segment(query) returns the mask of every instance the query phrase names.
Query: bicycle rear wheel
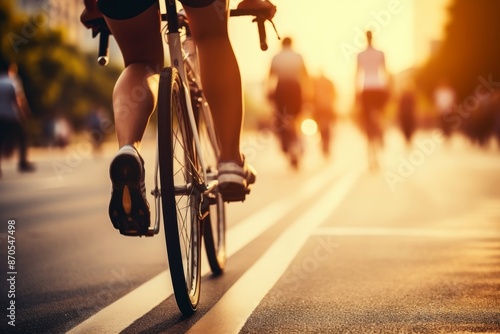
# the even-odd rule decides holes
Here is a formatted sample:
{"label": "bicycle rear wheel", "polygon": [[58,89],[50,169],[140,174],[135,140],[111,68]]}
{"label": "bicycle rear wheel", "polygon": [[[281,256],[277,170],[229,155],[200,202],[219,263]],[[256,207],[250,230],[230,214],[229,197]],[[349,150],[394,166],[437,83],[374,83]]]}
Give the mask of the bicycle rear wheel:
{"label": "bicycle rear wheel", "polygon": [[166,68],[161,72],[159,87],[158,114],[158,140],[160,175],[162,207],[167,252],[175,298],[178,306],[183,314],[190,315],[196,311],[200,297],[201,273],[201,248],[202,226],[199,213],[204,182],[196,152],[193,133],[189,122],[184,91],[179,74],[175,68]]}
{"label": "bicycle rear wheel", "polygon": [[[225,204],[220,194],[216,191],[209,195],[210,207],[209,214],[204,220],[203,230],[204,234],[205,249],[210,267],[214,275],[219,275],[223,273],[226,262],[226,243]],[[198,96],[193,104],[197,114],[198,129],[201,145],[201,150],[207,170],[208,181],[217,179],[217,167],[219,152],[218,140],[215,134],[214,127],[209,109],[202,96]]]}

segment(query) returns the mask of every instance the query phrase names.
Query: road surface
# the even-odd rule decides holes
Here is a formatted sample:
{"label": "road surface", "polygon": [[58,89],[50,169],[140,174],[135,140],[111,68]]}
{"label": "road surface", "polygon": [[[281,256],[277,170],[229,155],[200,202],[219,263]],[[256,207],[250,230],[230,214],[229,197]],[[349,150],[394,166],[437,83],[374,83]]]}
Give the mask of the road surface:
{"label": "road surface", "polygon": [[[247,158],[258,170],[258,180],[246,202],[228,204],[228,270],[220,277],[212,277],[205,264],[200,309],[189,319],[181,315],[173,299],[163,236],[132,238],[120,236],[106,217],[110,188],[107,170],[114,153],[113,144],[106,146],[101,154],[94,155],[85,141],[74,143],[65,150],[31,150],[39,170],[33,174],[18,174],[13,161],[4,163],[0,189],[0,202],[2,271],[7,284],[2,284],[3,333],[398,333],[500,333],[500,150],[496,147],[477,149],[458,136],[448,144],[434,131],[420,132],[411,148],[405,148],[398,132],[390,131],[379,171],[367,170],[364,142],[353,128],[346,125],[338,128],[330,160],[324,159],[314,138],[306,140],[306,158],[298,173],[289,168],[270,133],[248,133],[243,142]],[[149,172],[155,162],[152,144],[146,141],[143,150]],[[15,247],[11,263],[7,259],[8,245]]]}

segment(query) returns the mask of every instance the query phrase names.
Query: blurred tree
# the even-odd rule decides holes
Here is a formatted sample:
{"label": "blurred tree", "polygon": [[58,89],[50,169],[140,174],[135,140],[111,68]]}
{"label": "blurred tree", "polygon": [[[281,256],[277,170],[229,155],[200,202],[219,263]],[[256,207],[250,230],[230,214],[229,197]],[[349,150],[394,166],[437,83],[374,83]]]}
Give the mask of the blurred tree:
{"label": "blurred tree", "polygon": [[12,0],[3,0],[0,4],[0,31],[1,35],[0,56],[7,57],[16,63],[19,69],[19,75],[23,83],[28,101],[32,110],[34,121],[31,129],[36,133],[40,133],[45,120],[53,118],[58,115],[64,115],[77,129],[83,125],[86,115],[93,105],[100,104],[111,111],[111,97],[114,84],[120,72],[117,68],[102,69],[95,61],[95,55],[84,54],[75,46],[65,42],[63,29],[57,30],[50,29],[42,14],[38,13],[29,16],[15,10]]}
{"label": "blurred tree", "polygon": [[491,81],[500,82],[500,0],[455,0],[449,8],[450,21],[446,29],[445,37],[436,53],[420,71],[417,79],[420,87],[430,95],[438,82],[445,77],[456,91],[459,101],[474,93],[480,82],[480,77],[487,81],[491,75]]}

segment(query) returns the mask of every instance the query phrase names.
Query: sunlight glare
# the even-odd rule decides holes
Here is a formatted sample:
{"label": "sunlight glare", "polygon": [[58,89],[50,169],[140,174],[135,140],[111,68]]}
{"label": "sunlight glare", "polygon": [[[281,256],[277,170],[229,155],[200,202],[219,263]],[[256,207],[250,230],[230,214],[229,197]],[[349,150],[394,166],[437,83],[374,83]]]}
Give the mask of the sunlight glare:
{"label": "sunlight glare", "polygon": [[312,136],[316,134],[318,129],[317,123],[313,120],[311,119],[306,119],[302,121],[301,126],[301,130],[304,134],[308,136]]}

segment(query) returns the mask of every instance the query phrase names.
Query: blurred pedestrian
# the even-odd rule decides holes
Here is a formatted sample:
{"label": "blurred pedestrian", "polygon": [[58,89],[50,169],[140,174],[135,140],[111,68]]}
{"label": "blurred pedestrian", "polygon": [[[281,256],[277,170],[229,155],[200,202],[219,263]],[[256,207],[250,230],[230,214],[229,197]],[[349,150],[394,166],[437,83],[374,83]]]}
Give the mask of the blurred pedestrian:
{"label": "blurred pedestrian", "polygon": [[456,101],[457,97],[454,88],[450,84],[446,78],[442,78],[439,82],[434,91],[433,97],[435,106],[438,114],[440,127],[446,137],[450,137],[452,130],[452,122],[449,118],[453,111],[456,105]]}
{"label": "blurred pedestrian", "polygon": [[500,90],[495,90],[491,95],[480,103],[479,108],[471,113],[470,121],[467,122],[470,128],[468,134],[473,142],[483,147],[487,147],[491,139],[497,137],[500,133]]}
{"label": "blurred pedestrian", "polygon": [[299,116],[302,111],[304,96],[307,91],[307,87],[309,79],[303,56],[293,49],[293,40],[289,37],[284,37],[282,44],[282,50],[272,58],[269,79],[269,92],[268,96],[275,106],[274,119],[275,130],[280,140],[282,151],[290,158],[290,162],[293,168],[298,168],[299,160],[303,150],[302,145],[297,127],[297,121]]}
{"label": "blurred pedestrian", "polygon": [[416,123],[416,94],[414,85],[412,81],[406,83],[401,92],[399,97],[398,110],[398,119],[400,128],[404,136],[407,146],[411,145],[412,138],[417,126]]}
{"label": "blurred pedestrian", "polygon": [[28,149],[28,145],[26,133],[22,123],[25,122],[29,113],[29,108],[20,81],[17,76],[17,66],[0,55],[0,161],[3,156],[8,157],[13,153],[16,146],[19,148],[19,155],[18,170],[21,172],[31,172],[35,170],[34,164],[28,161],[27,157]]}
{"label": "blurred pedestrian", "polygon": [[366,49],[359,53],[357,57],[356,82],[356,96],[361,105],[361,118],[362,126],[368,141],[368,156],[369,164],[371,169],[378,169],[378,160],[377,156],[378,152],[383,146],[383,131],[381,123],[384,109],[388,100],[389,94],[389,76],[385,62],[385,53],[373,47],[373,36],[371,31],[367,31],[366,36],[368,45]]}
{"label": "blurred pedestrian", "polygon": [[73,132],[73,128],[68,119],[67,119],[62,112],[54,121],[54,142],[56,147],[61,148],[66,148],[70,143]]}
{"label": "blurred pedestrian", "polygon": [[313,79],[313,107],[312,116],[318,126],[319,132],[320,130],[322,152],[325,157],[329,157],[330,153],[331,132],[335,121],[335,117],[334,102],[336,97],[336,93],[334,83],[322,73],[317,77]]}
{"label": "blurred pedestrian", "polygon": [[86,119],[85,126],[87,132],[93,146],[94,152],[99,153],[101,150],[102,144],[104,143],[106,134],[104,130],[104,125],[108,120],[105,109],[101,105],[96,105],[91,108],[88,114]]}
{"label": "blurred pedestrian", "polygon": [[493,134],[496,139],[499,146],[500,146],[500,89],[496,89],[498,90],[495,90],[490,98],[492,102],[492,111],[494,118]]}

